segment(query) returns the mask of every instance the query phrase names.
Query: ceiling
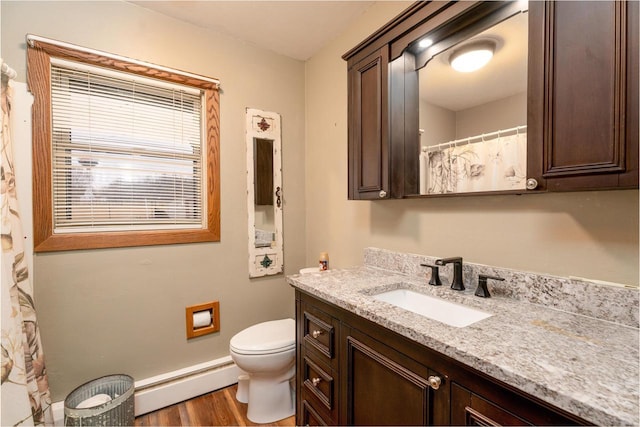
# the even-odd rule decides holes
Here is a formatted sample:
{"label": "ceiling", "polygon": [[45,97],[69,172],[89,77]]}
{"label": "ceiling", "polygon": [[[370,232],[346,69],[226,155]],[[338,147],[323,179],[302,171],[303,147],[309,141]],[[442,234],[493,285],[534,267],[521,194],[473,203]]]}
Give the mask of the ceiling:
{"label": "ceiling", "polygon": [[367,9],[372,5],[374,1],[214,1],[186,1],[176,0],[148,1],[130,1],[143,7],[186,22],[242,40],[292,58],[304,61],[312,56],[326,44],[342,32]]}
{"label": "ceiling", "polygon": [[449,57],[457,46],[436,56],[420,71],[420,97],[430,103],[454,111],[459,111],[518,94],[526,92],[527,87],[528,13],[519,13],[473,37],[462,44],[481,39],[491,39],[497,42],[496,50],[493,58],[484,68],[471,73],[461,73],[453,70],[449,63]]}
{"label": "ceiling", "polygon": [[[375,1],[288,0],[282,1],[257,0],[129,0],[134,4],[182,21],[223,34],[301,61],[307,60],[361,16]],[[458,111],[518,93],[526,90],[527,25],[527,14],[521,14],[491,28],[473,38],[486,37],[500,41],[494,58],[484,69],[474,73],[459,73],[452,71],[448,63],[449,51],[437,56],[420,71],[420,97],[428,96],[428,102],[454,111]]]}

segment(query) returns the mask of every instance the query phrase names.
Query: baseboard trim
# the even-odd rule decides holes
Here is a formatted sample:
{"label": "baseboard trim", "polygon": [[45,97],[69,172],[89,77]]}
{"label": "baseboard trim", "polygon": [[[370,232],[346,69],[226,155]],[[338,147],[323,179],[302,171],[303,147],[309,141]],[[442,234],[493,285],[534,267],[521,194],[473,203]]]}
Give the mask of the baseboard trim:
{"label": "baseboard trim", "polygon": [[[220,358],[135,382],[135,412],[137,416],[196,397],[227,386],[237,383],[238,377],[242,372],[228,356]],[[64,426],[64,401],[53,403],[52,407],[55,425]]]}

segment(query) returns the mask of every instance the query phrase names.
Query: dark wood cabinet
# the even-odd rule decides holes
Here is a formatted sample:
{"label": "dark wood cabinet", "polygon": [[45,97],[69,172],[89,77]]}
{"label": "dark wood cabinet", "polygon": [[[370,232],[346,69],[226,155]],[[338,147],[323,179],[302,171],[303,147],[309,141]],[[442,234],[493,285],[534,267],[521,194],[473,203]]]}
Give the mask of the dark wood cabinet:
{"label": "dark wood cabinet", "polygon": [[[528,3],[529,41],[527,104],[527,177],[538,185],[528,192],[638,188],[638,99],[639,5],[637,1],[547,1]],[[405,49],[425,34],[434,34],[455,39],[455,32],[463,35],[468,26],[476,25],[488,13],[505,13],[506,7],[497,2],[462,2],[437,1],[416,3],[342,57],[348,62],[349,110],[349,199],[398,198],[417,195],[419,174],[417,128],[418,85],[415,59]]]}
{"label": "dark wood cabinet", "polygon": [[570,2],[530,2],[529,121],[529,177],[537,179],[542,188],[552,191],[638,187],[638,1],[588,1]]}
{"label": "dark wood cabinet", "polygon": [[584,425],[588,423],[539,402],[535,398],[515,393],[504,387],[497,387],[490,379],[481,377],[472,372],[464,376],[459,376],[451,382],[451,425],[480,425],[484,426],[523,425]]}
{"label": "dark wood cabinet", "polygon": [[371,199],[386,198],[389,190],[388,111],[388,66],[389,60],[387,47],[383,47],[362,59],[352,66],[348,73],[349,99],[349,199]]}
{"label": "dark wood cabinet", "polygon": [[531,425],[521,418],[483,398],[454,383],[451,388],[452,400],[453,401],[451,417],[452,424],[463,426],[488,426],[511,425]]}
{"label": "dark wood cabinet", "polygon": [[302,408],[298,419],[302,421],[296,421],[296,425],[307,426],[325,426],[327,425],[319,414],[312,407],[307,400],[303,400],[300,406],[298,406]]}
{"label": "dark wood cabinet", "polygon": [[297,329],[296,333],[297,341],[297,373],[296,377],[297,397],[297,425],[338,425],[338,381],[339,377],[338,342],[340,325],[339,321],[316,306],[297,299],[296,303]]}
{"label": "dark wood cabinet", "polygon": [[586,421],[503,384],[490,377],[363,318],[297,290],[296,294],[297,338],[297,407],[296,424],[301,425],[586,425]]}
{"label": "dark wood cabinet", "polygon": [[351,425],[434,425],[436,420],[443,420],[443,413],[446,409],[447,392],[444,387],[440,389],[443,382],[441,375],[390,347],[350,327],[343,327],[345,348],[344,353],[344,396],[341,400],[345,406],[346,424]]}

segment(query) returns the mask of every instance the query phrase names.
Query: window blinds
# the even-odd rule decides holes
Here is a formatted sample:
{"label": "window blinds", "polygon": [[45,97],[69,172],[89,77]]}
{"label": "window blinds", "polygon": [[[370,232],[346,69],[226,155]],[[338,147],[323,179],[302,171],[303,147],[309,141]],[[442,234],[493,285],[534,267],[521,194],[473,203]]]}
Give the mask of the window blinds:
{"label": "window blinds", "polygon": [[198,90],[142,77],[56,59],[51,68],[52,112],[53,213],[55,233],[192,228],[204,228],[205,211],[203,173],[204,157],[202,115],[204,101]]}

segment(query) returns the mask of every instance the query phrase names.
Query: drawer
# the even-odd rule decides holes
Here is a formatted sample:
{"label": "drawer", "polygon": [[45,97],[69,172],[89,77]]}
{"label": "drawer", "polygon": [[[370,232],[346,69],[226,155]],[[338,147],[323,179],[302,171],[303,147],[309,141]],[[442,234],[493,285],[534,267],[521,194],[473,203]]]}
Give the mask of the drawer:
{"label": "drawer", "polygon": [[[303,313],[303,320],[304,326],[303,337],[305,343],[312,346],[329,359],[335,358],[335,330],[331,323],[333,318],[317,310],[313,310],[307,306]],[[325,317],[324,319],[320,317]]]}
{"label": "drawer", "polygon": [[303,376],[303,387],[318,399],[324,406],[327,410],[332,411],[335,407],[334,395],[335,387],[334,377],[319,365],[315,363],[308,357],[304,357],[302,370]]}
{"label": "drawer", "polygon": [[304,426],[325,426],[332,423],[325,422],[315,409],[311,405],[308,400],[303,400],[302,405],[302,420],[301,424]]}
{"label": "drawer", "polygon": [[303,402],[307,402],[308,407],[312,409],[315,413],[313,417],[320,418],[321,424],[330,425],[338,425],[338,411],[336,406],[334,404],[334,410],[328,411],[325,405],[321,403],[316,394],[315,394],[305,387],[304,386],[300,395]]}

